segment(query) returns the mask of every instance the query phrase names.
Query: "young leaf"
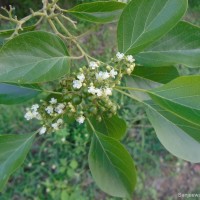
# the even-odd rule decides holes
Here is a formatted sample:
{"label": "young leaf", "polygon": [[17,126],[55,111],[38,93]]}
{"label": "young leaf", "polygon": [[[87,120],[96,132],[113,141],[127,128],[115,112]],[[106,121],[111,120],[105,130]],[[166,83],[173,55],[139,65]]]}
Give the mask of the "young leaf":
{"label": "young leaf", "polygon": [[187,76],[183,77],[180,77],[158,88],[148,91],[149,94],[153,100],[155,102],[161,107],[173,113],[179,117],[195,125],[196,125],[200,124],[200,109],[199,105],[200,99],[200,91],[199,86],[200,80],[200,76]]}
{"label": "young leaf", "polygon": [[[167,83],[172,80],[178,77],[180,75],[179,74],[176,68],[172,66],[166,67],[152,67],[136,66],[136,67],[131,76],[126,77],[126,86],[136,88],[148,90],[159,87],[160,86],[165,83]],[[151,99],[147,93],[131,90],[129,90],[130,94],[131,94],[141,100],[149,100]]]}
{"label": "young leaf", "polygon": [[176,27],[174,27],[171,31],[158,41],[150,46],[149,48],[139,54],[135,56],[138,63],[148,66],[162,66],[178,64],[182,64],[191,67],[199,67],[200,65],[200,28],[186,22],[179,22]]}
{"label": "young leaf", "polygon": [[77,17],[91,22],[100,23],[105,23],[115,21],[118,19],[122,11],[126,4],[119,2],[109,1],[111,2],[105,2],[101,1],[103,2],[98,2],[86,3],[78,5],[67,11],[68,12]]}
{"label": "young leaf", "polygon": [[60,38],[53,34],[45,32],[39,31],[32,31],[34,32],[25,33],[20,35],[9,41],[4,45],[0,51],[0,81],[3,82],[22,83],[27,84],[34,83],[51,81],[56,79],[68,73],[70,69],[69,64],[69,55],[67,51],[66,47],[64,43]]}
{"label": "young leaf", "polygon": [[123,198],[130,197],[133,192],[136,182],[136,170],[132,159],[130,155],[127,151],[118,141],[114,139],[97,132],[95,132],[90,149],[89,156],[89,166],[93,177],[97,184],[102,190],[110,195]]}
{"label": "young leaf", "polygon": [[123,11],[118,24],[118,47],[119,51],[124,53],[131,54],[135,54],[141,52],[144,48],[148,46],[161,37],[173,28],[183,16],[187,8],[187,0],[143,0],[132,0],[126,7]]}
{"label": "young leaf", "polygon": [[23,162],[31,146],[34,139],[35,134],[14,135],[8,135],[4,134],[6,135],[0,135],[0,190],[1,192],[3,188],[7,181],[9,177]]}
{"label": "young leaf", "polygon": [[[100,122],[93,118],[94,119],[90,119],[96,131],[103,133],[108,136],[118,140],[122,139],[126,132],[126,123],[123,119],[118,117],[118,115],[116,115],[109,118],[105,116],[102,116],[102,121]],[[88,128],[91,132],[92,131],[90,127],[88,124]]]}
{"label": "young leaf", "polygon": [[33,98],[34,97],[36,96],[41,92],[36,89],[38,88],[37,86],[31,87],[31,85],[12,85],[4,83],[0,83],[0,104],[7,104],[5,105],[16,104],[21,103]]}
{"label": "young leaf", "polygon": [[200,138],[199,134],[200,130],[200,125],[195,125],[179,117],[174,113],[172,113],[151,102],[146,102],[144,103],[148,106],[147,113],[148,117],[154,128],[156,132],[158,138],[165,148],[171,153],[176,156],[180,158],[191,162],[196,163],[200,162]]}

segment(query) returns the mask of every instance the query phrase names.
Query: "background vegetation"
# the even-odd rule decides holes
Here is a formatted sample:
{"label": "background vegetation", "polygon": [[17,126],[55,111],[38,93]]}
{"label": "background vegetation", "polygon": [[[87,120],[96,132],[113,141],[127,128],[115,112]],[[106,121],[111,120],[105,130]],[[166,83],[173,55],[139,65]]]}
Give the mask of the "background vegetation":
{"label": "background vegetation", "polygon": [[[22,167],[12,176],[4,192],[0,196],[0,200],[94,200],[117,200],[117,198],[108,197],[97,188],[92,179],[89,170],[87,160],[87,155],[89,148],[90,137],[85,126],[75,123],[69,125],[64,129],[57,133],[42,136],[38,136],[31,151]],[[126,119],[129,130],[123,141],[134,159],[137,167],[139,177],[137,187],[134,194],[134,199],[139,200],[176,199],[178,193],[200,193],[200,184],[199,180],[200,174],[200,164],[192,164],[176,158],[167,152],[159,142],[145,115],[142,105],[121,96],[115,96],[116,100],[121,104],[120,115]],[[0,134],[8,134],[13,133],[15,134],[28,133],[36,129],[40,126],[35,122],[28,122],[24,120],[25,107],[40,100],[41,96],[35,100],[24,105],[14,106],[6,106],[0,105]],[[82,39],[86,49],[94,56],[101,58],[103,60],[108,60],[115,54],[116,50],[115,34],[116,24],[110,24],[96,27],[97,33],[88,35]],[[19,1],[11,0],[0,1],[0,6],[11,4],[16,7],[16,16],[22,17],[29,13],[27,8],[33,8],[35,11],[41,4],[40,0],[23,0]],[[200,0],[189,0],[190,6],[186,19],[200,26]],[[78,3],[85,2],[80,0],[74,1],[75,0],[67,1],[61,0],[60,2],[66,8]],[[180,67],[180,74],[188,74],[199,73],[199,69],[191,70],[184,70]],[[83,30],[92,24],[78,21],[78,27]],[[0,29],[11,27],[11,25],[0,22]]]}

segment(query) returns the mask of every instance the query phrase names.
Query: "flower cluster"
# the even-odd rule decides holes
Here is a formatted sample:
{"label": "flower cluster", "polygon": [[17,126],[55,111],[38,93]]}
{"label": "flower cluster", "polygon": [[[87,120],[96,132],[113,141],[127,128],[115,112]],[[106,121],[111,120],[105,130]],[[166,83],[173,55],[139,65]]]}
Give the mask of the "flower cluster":
{"label": "flower cluster", "polygon": [[28,120],[35,119],[42,121],[42,126],[40,130],[40,134],[43,134],[47,132],[60,130],[64,124],[63,118],[72,118],[80,124],[84,123],[86,119],[91,117],[97,119],[95,120],[101,121],[103,115],[104,116],[111,117],[116,114],[118,106],[112,98],[113,91],[115,87],[121,83],[122,76],[126,74],[130,75],[134,69],[135,65],[135,60],[132,55],[125,56],[123,53],[118,52],[115,58],[113,58],[111,64],[107,65],[103,63],[91,61],[88,65],[83,67],[79,69],[79,72],[68,77],[63,78],[60,82],[60,86],[59,91],[61,91],[59,96],[49,98],[47,101],[42,101],[41,105],[35,104],[31,108],[27,108],[27,111],[24,117]]}

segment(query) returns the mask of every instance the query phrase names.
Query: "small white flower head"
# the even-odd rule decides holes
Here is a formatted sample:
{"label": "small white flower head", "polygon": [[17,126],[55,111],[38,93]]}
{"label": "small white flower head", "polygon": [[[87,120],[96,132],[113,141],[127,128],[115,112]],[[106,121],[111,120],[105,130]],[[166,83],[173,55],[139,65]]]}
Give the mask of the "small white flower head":
{"label": "small white flower head", "polygon": [[82,114],[81,116],[79,116],[76,120],[79,124],[83,124],[85,120],[85,118]]}
{"label": "small white flower head", "polygon": [[51,104],[56,104],[57,103],[57,99],[53,98],[50,98],[52,99],[48,102]]}
{"label": "small white flower head", "polygon": [[51,125],[52,127],[55,131],[59,130],[61,124],[62,125],[63,124],[63,120],[59,118],[56,122]]}
{"label": "small white flower head", "polygon": [[96,88],[94,86],[90,86],[89,88],[88,86],[88,91],[89,93],[94,95],[96,92]]}
{"label": "small white flower head", "polygon": [[112,94],[112,89],[110,88],[105,88],[104,90],[104,94],[107,96],[111,96]]}
{"label": "small white flower head", "polygon": [[131,63],[133,63],[135,60],[132,55],[128,55],[127,57],[127,61]]}
{"label": "small white flower head", "polygon": [[51,191],[50,188],[47,188],[46,191],[46,193],[49,193]]}
{"label": "small white flower head", "polygon": [[59,118],[57,121],[57,122],[59,125],[63,124],[63,119]]}
{"label": "small white flower head", "polygon": [[109,78],[110,76],[110,74],[106,71],[107,72],[100,71],[100,72],[96,74],[96,79],[99,80],[105,80]]}
{"label": "small white flower head", "polygon": [[79,81],[83,82],[85,79],[85,78],[84,74],[79,74],[78,76],[77,74],[77,79],[78,77]]}
{"label": "small white flower head", "polygon": [[104,94],[103,93],[102,89],[97,88],[96,91],[97,96],[100,97]]}
{"label": "small white flower head", "polygon": [[73,88],[75,88],[80,89],[82,86],[82,81],[78,80],[74,80],[73,83]]}
{"label": "small white flower head", "polygon": [[64,103],[60,103],[56,106],[55,111],[56,112],[59,114],[65,113],[64,112],[65,104]]}
{"label": "small white flower head", "polygon": [[66,140],[64,136],[61,140],[62,143],[63,141],[63,144]]}
{"label": "small white flower head", "polygon": [[110,75],[112,78],[116,78],[114,77],[119,73],[113,69],[110,71]]}
{"label": "small white flower head", "polygon": [[120,61],[124,58],[124,54],[119,52],[116,54],[116,56],[118,60],[119,61]]}
{"label": "small white flower head", "polygon": [[93,61],[92,60],[89,64],[89,67],[94,70],[95,69],[99,67],[98,63]]}
{"label": "small white flower head", "polygon": [[54,163],[51,167],[52,170],[55,170],[57,167]]}
{"label": "small white flower head", "polygon": [[32,163],[30,162],[28,165],[29,169],[30,168],[32,167]]}
{"label": "small white flower head", "polygon": [[39,106],[38,104],[34,104],[33,106],[32,104],[31,110],[36,111],[38,110]]}
{"label": "small white flower head", "polygon": [[53,107],[51,106],[49,106],[45,108],[45,110],[49,115],[53,114],[54,110],[53,112]]}
{"label": "small white flower head", "polygon": [[33,111],[32,114],[34,119],[35,118],[39,120],[43,119],[42,118],[42,117],[37,111]]}
{"label": "small white flower head", "polygon": [[107,71],[105,72],[104,72],[102,77],[104,81],[105,80],[107,79],[111,76],[110,75]]}
{"label": "small white flower head", "polygon": [[44,135],[42,134],[46,133],[47,129],[45,126],[42,126],[39,132],[40,135]]}
{"label": "small white flower head", "polygon": [[56,123],[54,123],[51,125],[54,130],[59,130],[59,125],[56,121]]}
{"label": "small white flower head", "polygon": [[27,111],[24,116],[26,119],[27,120],[29,121],[30,120],[34,118],[34,116],[32,112],[30,111],[32,110],[27,109]]}

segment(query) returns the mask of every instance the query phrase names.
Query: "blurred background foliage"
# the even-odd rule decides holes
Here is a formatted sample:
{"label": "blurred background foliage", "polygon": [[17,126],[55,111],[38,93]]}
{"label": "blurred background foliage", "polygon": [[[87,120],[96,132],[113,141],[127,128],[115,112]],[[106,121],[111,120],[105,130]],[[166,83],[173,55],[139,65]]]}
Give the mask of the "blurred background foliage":
{"label": "blurred background foliage", "polygon": [[[17,170],[12,176],[7,185],[4,192],[0,194],[0,200],[116,200],[119,198],[112,198],[100,191],[93,181],[89,169],[87,161],[87,156],[91,137],[88,133],[85,125],[80,125],[73,123],[57,133],[37,137],[32,149],[22,167]],[[200,193],[200,164],[192,164],[176,158],[167,152],[158,140],[146,116],[143,108],[140,104],[120,95],[115,94],[114,98],[122,105],[119,113],[126,121],[129,129],[123,142],[131,154],[135,161],[138,172],[138,182],[133,199],[138,200],[151,200],[164,199],[168,200],[177,199],[177,193]],[[96,33],[87,36],[82,39],[85,48],[94,56],[105,61],[110,59],[116,53],[116,24],[109,24],[96,27]],[[23,115],[27,106],[39,101],[42,96],[25,104],[16,106],[9,106],[0,105],[0,134],[16,134],[27,133],[37,129],[40,126],[35,122],[29,122],[25,121]],[[26,16],[29,12],[29,8],[36,10],[41,7],[41,0],[22,0],[18,1],[14,0],[0,0],[0,6],[8,6],[10,4],[16,8],[15,13],[19,18]],[[200,26],[200,0],[189,0],[189,8],[185,19]],[[80,3],[92,1],[86,0],[59,0],[61,6],[68,8]],[[180,74],[190,74],[199,73],[200,69],[195,69],[191,70],[180,67]],[[80,30],[84,30],[93,25],[87,22],[78,21],[77,25]],[[4,29],[10,27],[6,22],[0,22],[0,29]],[[81,62],[77,65],[81,66]]]}

